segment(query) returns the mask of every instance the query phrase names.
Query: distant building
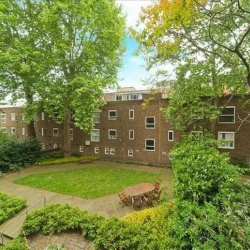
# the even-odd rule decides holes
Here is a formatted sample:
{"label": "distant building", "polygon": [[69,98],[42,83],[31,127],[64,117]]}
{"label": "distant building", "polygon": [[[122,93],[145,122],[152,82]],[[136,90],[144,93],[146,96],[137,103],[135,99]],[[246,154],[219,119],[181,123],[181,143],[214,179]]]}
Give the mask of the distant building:
{"label": "distant building", "polygon": [[[75,127],[72,121],[70,133],[72,144],[72,152],[81,155],[98,155],[102,159],[141,162],[171,165],[169,154],[174,142],[180,140],[182,132],[173,129],[170,123],[163,115],[161,108],[167,107],[168,103],[166,91],[162,91],[153,94],[146,90],[138,91],[131,87],[120,89],[119,91],[105,94],[104,98],[106,105],[102,107],[101,112],[97,112],[94,120],[95,126],[90,135]],[[241,117],[245,117],[245,113],[238,107],[241,101],[236,98],[230,102],[230,106],[226,106],[225,110],[219,117],[216,126],[216,130],[217,138],[226,141],[225,145],[220,146],[220,151],[225,152],[229,152],[230,157],[244,157],[249,163],[250,159],[250,138],[249,123],[241,121]],[[57,112],[54,112],[53,117],[49,117],[46,113],[40,111],[35,122],[35,127],[37,139],[41,141],[44,150],[63,147],[63,135],[62,126],[56,123],[57,117]],[[8,105],[0,105],[0,124],[2,129],[9,133],[15,133],[21,141],[27,136],[27,129],[22,112],[22,105],[18,106]],[[146,98],[150,98],[150,105],[143,105]],[[200,131],[189,131],[195,133]]]}

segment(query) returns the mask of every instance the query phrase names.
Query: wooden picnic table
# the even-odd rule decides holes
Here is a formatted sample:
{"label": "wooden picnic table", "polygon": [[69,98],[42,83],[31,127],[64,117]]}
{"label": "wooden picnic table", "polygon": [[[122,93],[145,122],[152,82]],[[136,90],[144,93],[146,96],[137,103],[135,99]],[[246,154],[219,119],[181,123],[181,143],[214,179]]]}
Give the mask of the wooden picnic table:
{"label": "wooden picnic table", "polygon": [[139,183],[141,184],[137,184],[132,186],[126,187],[123,191],[126,195],[130,197],[141,196],[148,193],[152,192],[155,188],[155,185],[151,183]]}

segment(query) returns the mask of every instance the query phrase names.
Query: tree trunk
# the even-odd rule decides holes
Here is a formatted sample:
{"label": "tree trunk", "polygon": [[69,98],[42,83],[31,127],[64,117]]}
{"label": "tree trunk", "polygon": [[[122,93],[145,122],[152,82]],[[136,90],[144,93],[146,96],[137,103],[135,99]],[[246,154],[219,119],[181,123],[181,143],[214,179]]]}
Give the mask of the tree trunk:
{"label": "tree trunk", "polygon": [[34,121],[32,121],[28,124],[27,125],[27,136],[29,137],[36,138],[36,133],[35,128]]}
{"label": "tree trunk", "polygon": [[64,157],[70,157],[72,152],[71,144],[70,131],[70,117],[71,113],[70,109],[68,109],[66,117],[63,124],[63,129],[64,135],[63,133],[64,139]]}

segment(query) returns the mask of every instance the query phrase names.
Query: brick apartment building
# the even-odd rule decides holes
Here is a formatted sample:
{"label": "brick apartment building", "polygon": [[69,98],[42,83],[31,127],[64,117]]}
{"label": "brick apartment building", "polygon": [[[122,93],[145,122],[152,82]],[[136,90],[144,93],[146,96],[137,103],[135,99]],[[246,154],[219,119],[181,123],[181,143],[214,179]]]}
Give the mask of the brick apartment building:
{"label": "brick apartment building", "polygon": [[[153,94],[145,90],[141,91],[137,91],[133,88],[126,88],[118,92],[110,93],[106,93],[104,97],[106,104],[102,109],[100,113],[97,112],[94,120],[95,126],[90,135],[75,127],[72,121],[70,134],[72,142],[72,152],[81,155],[98,155],[102,159],[143,162],[170,165],[169,153],[174,142],[180,140],[182,132],[173,130],[170,123],[163,115],[161,108],[168,106],[168,101],[164,93]],[[216,125],[216,132],[218,139],[227,141],[227,143],[220,147],[221,152],[229,152],[231,157],[243,157],[250,163],[250,136],[249,123],[246,121],[247,113],[241,109],[241,101],[236,98],[231,101],[229,106],[226,106]],[[41,141],[44,150],[63,147],[63,136],[62,125],[56,123],[57,117],[57,112],[54,112],[53,117],[48,117],[46,113],[40,111],[35,122],[35,127],[37,139]],[[22,105],[13,106],[1,105],[0,107],[1,115],[0,120],[1,128],[9,133],[15,133],[21,141],[27,136],[27,127],[22,115]],[[144,99],[151,98],[149,105],[144,105]]]}

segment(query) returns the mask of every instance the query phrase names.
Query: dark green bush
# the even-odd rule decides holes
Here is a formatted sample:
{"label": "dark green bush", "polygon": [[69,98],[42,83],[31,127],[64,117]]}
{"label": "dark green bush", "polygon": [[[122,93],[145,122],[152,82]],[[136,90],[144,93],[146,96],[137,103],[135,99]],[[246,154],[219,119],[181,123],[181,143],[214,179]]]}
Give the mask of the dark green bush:
{"label": "dark green bush", "polygon": [[41,152],[41,144],[37,139],[31,138],[29,138],[24,141],[20,142],[10,139],[11,140],[6,140],[0,144],[0,170],[3,172],[14,171],[19,169],[19,168],[28,166],[33,164],[40,158]]}
{"label": "dark green bush", "polygon": [[48,160],[63,158],[64,156],[63,152],[58,150],[58,149],[56,150],[46,151],[42,151],[41,154],[42,154],[41,156],[41,160],[45,160],[48,159],[46,160],[50,159]]}

